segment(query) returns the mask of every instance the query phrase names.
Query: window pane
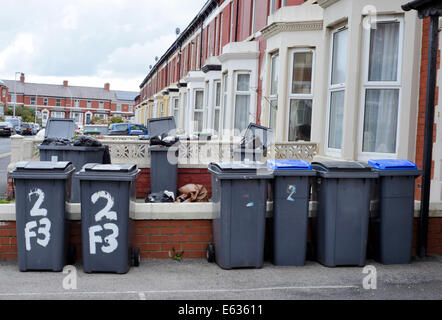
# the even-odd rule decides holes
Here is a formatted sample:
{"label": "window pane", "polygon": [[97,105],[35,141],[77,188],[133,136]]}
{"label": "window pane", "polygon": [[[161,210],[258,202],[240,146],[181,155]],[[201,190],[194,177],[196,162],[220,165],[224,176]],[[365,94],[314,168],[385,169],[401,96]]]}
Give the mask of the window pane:
{"label": "window pane", "polygon": [[275,130],[276,124],[277,105],[277,100],[271,100],[270,103],[270,114],[269,127],[274,130]]}
{"label": "window pane", "polygon": [[364,118],[364,128],[363,151],[366,152],[389,153],[396,153],[396,147],[397,124],[398,116],[398,111],[399,89],[368,89],[366,92],[365,111]]}
{"label": "window pane", "polygon": [[196,91],[195,100],[195,109],[203,109],[203,98],[204,94],[203,91]]}
{"label": "window pane", "polygon": [[215,109],[214,120],[214,130],[217,132],[219,132],[220,126],[220,111],[219,109]]}
{"label": "window pane", "polygon": [[328,144],[329,148],[341,149],[342,143],[343,119],[344,112],[345,90],[335,91],[331,93],[329,124],[329,140]]}
{"label": "window pane", "polygon": [[222,83],[218,82],[216,84],[216,91],[215,102],[215,106],[220,106],[221,102],[220,104],[221,94],[221,84]]}
{"label": "window pane", "polygon": [[377,29],[371,29],[370,42],[369,69],[369,81],[397,81],[398,64],[399,42],[399,30],[400,22],[377,22]]}
{"label": "window pane", "polygon": [[201,132],[203,128],[203,112],[195,112],[194,115],[194,131],[199,132]]}
{"label": "window pane", "polygon": [[250,96],[248,95],[237,95],[236,97],[235,110],[235,126],[234,128],[239,130],[242,131],[246,129],[248,125],[249,119],[249,114]]}
{"label": "window pane", "polygon": [[270,93],[270,95],[277,95],[278,85],[279,64],[279,57],[278,55],[274,55],[272,58],[271,80]]}
{"label": "window pane", "polygon": [[312,100],[298,100],[292,99],[290,102],[289,128],[289,141],[300,141],[298,140],[306,141],[310,141],[311,137],[311,124],[312,104]]}
{"label": "window pane", "polygon": [[347,44],[348,30],[346,29],[341,31],[334,33],[333,40],[333,51],[332,72],[331,83],[332,85],[337,84],[345,83],[346,76],[345,72],[346,67],[347,49]]}
{"label": "window pane", "polygon": [[293,60],[292,90],[292,93],[297,94],[311,94],[312,69],[312,62],[313,54],[310,52],[300,52],[298,53],[294,53]]}
{"label": "window pane", "polygon": [[249,87],[250,79],[250,75],[248,74],[239,74],[237,78],[237,91],[249,91],[250,85]]}

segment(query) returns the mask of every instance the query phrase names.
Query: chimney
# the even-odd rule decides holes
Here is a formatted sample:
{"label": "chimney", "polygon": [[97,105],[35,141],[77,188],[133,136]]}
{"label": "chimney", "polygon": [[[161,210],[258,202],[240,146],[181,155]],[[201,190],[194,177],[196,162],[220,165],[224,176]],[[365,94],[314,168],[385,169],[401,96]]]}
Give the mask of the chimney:
{"label": "chimney", "polygon": [[23,73],[21,73],[20,80],[21,83],[24,83],[25,81],[25,74]]}
{"label": "chimney", "polygon": [[110,84],[109,83],[105,83],[104,88],[105,90],[110,91]]}
{"label": "chimney", "polygon": [[63,84],[64,87],[68,87],[68,82],[69,81],[65,80],[64,79]]}

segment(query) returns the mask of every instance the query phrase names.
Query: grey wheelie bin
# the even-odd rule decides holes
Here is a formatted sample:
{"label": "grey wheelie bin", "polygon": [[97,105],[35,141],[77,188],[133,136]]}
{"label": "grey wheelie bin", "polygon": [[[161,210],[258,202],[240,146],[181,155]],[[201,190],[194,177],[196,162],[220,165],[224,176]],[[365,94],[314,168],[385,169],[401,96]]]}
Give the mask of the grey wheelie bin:
{"label": "grey wheelie bin", "polygon": [[65,209],[65,202],[70,191],[70,181],[75,168],[68,162],[19,162],[9,176],[15,180],[16,196],[16,217],[17,239],[19,270],[23,271],[34,270],[61,271],[68,262],[75,258],[67,256],[71,252],[68,248],[68,221]]}
{"label": "grey wheelie bin", "polygon": [[316,172],[312,170],[310,163],[302,160],[272,160],[267,162],[268,167],[273,171],[274,181],[273,194],[274,204],[273,209],[274,214],[273,221],[273,264],[280,266],[303,266],[306,260],[307,242],[308,218],[311,183],[312,177],[316,176]]}
{"label": "grey wheelie bin", "polygon": [[273,177],[265,164],[249,163],[211,163],[208,168],[212,176],[212,196],[214,217],[213,222],[213,234],[214,244],[207,245],[207,258],[209,262],[216,262],[222,269],[245,268],[259,268],[263,267],[267,195],[267,181]]}
{"label": "grey wheelie bin", "polygon": [[414,203],[415,183],[415,179],[422,174],[422,173],[413,162],[407,160],[397,159],[379,160],[371,160],[368,162],[379,175],[376,186],[376,195],[375,199],[378,203],[377,210],[370,216],[370,236],[374,251],[375,259],[382,264],[406,264],[411,263],[413,234]]}
{"label": "grey wheelie bin", "polygon": [[[77,173],[86,163],[103,163],[105,148],[105,146],[94,147],[84,146],[62,145],[40,145],[38,147],[41,161],[70,161],[74,166]],[[71,142],[74,136],[75,124],[75,119],[63,119],[54,118],[49,119],[45,130],[45,139],[65,139],[66,142]],[[78,180],[74,178],[72,181],[72,188],[71,197],[67,200],[73,203],[80,203],[80,185]]]}
{"label": "grey wheelie bin", "polygon": [[270,128],[265,127],[252,123],[250,123],[244,134],[239,148],[233,149],[234,161],[246,161],[265,162],[265,158],[267,157],[268,146],[272,140],[272,136],[273,132]]}
{"label": "grey wheelie bin", "polygon": [[[151,193],[155,193],[165,191],[165,190],[173,192],[176,199],[177,195],[178,183],[178,147],[174,146],[169,147],[160,145],[151,145],[148,149],[150,153],[151,165],[150,164],[151,187]],[[165,118],[161,118],[149,119],[147,124],[149,136],[152,137],[166,133],[171,135],[175,135],[175,122],[174,117],[167,117]]]}
{"label": "grey wheelie bin", "polygon": [[130,201],[136,198],[136,182],[139,171],[136,165],[116,165],[86,164],[81,171],[75,174],[80,179],[81,189],[82,241],[83,265],[85,273],[98,272],[111,272],[123,274],[128,272],[131,265],[138,266],[140,262],[140,253],[139,248],[132,248],[133,228],[133,222],[130,216]]}
{"label": "grey wheelie bin", "polygon": [[370,189],[378,175],[368,164],[357,162],[326,161],[312,163],[313,168],[318,174],[313,185],[313,200],[318,202],[316,215],[312,220],[312,233],[317,260],[322,264],[329,267],[354,265],[359,266],[365,265],[366,258],[370,203]]}

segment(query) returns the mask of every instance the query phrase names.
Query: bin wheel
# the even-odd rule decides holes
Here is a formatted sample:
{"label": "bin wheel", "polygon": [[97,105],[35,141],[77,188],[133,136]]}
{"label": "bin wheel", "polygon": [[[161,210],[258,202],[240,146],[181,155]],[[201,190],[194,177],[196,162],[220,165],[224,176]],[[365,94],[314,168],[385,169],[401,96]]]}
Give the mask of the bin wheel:
{"label": "bin wheel", "polygon": [[76,246],[74,244],[70,244],[68,248],[67,264],[70,265],[74,265],[76,261]]}
{"label": "bin wheel", "polygon": [[213,244],[211,243],[209,243],[206,248],[206,257],[208,262],[211,263],[215,262],[215,249]]}
{"label": "bin wheel", "polygon": [[140,248],[136,247],[134,251],[133,266],[138,267],[140,266],[141,260]]}

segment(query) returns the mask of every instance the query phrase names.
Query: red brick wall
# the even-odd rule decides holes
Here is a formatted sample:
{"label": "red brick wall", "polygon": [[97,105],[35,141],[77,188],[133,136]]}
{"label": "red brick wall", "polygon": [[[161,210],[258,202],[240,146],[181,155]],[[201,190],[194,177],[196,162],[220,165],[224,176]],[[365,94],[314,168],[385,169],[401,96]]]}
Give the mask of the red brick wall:
{"label": "red brick wall", "polygon": [[[190,183],[195,184],[200,184],[206,187],[208,191],[210,198],[211,196],[211,176],[207,169],[192,169],[178,168],[178,188]],[[141,172],[138,178],[137,183],[137,198],[145,198],[150,187],[151,182],[150,179],[150,169],[141,169]]]}
{"label": "red brick wall", "polygon": [[[211,220],[145,220],[145,221],[135,221],[134,240],[134,247],[140,247],[142,258],[169,258],[169,253],[174,247],[176,251],[184,251],[184,258],[205,258],[205,249],[208,243],[213,241]],[[15,222],[0,222],[0,260],[17,260],[16,230],[16,226]],[[437,254],[442,254],[442,218],[430,218],[428,246],[428,254],[432,255]],[[76,245],[77,259],[81,260],[81,223],[77,221],[70,223],[70,234],[69,238],[71,243]],[[414,236],[414,246],[416,246],[417,232],[417,219],[415,219]]]}
{"label": "red brick wall", "polygon": [[[429,42],[429,33],[430,21],[427,17],[423,22],[422,44],[421,55],[420,85],[419,94],[418,117],[418,121],[416,143],[416,157],[415,161],[419,168],[423,168],[423,159],[424,143],[425,127],[426,97],[427,74]],[[420,188],[422,183],[422,176],[416,180],[416,199],[421,200],[421,192]],[[434,131],[433,138],[435,142],[436,137],[437,127],[434,123]],[[440,51],[438,51],[438,70],[440,67]],[[438,102],[438,87],[436,87],[436,106]],[[433,160],[432,169],[432,179],[434,176],[434,162]]]}

